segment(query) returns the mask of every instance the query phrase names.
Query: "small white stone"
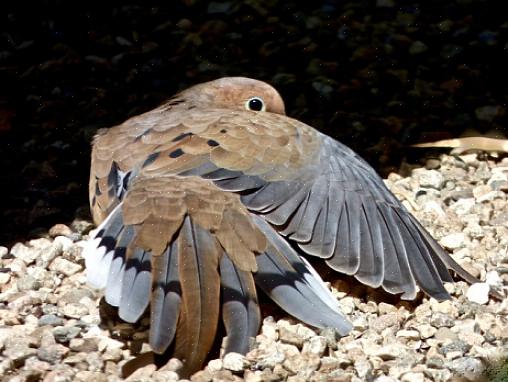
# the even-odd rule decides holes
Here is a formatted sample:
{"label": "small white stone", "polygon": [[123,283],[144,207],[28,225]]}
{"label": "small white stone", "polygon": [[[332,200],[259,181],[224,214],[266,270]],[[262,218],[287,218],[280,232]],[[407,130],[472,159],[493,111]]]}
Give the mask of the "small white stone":
{"label": "small white stone", "polygon": [[451,250],[460,248],[465,246],[465,234],[461,232],[456,232],[458,233],[453,233],[445,236],[441,238],[440,243],[442,245],[446,248],[451,249]]}
{"label": "small white stone", "polygon": [[15,257],[23,261],[27,265],[32,263],[39,257],[40,253],[40,249],[33,247],[29,247],[21,243],[16,243],[11,249],[10,253]]}
{"label": "small white stone", "polygon": [[215,359],[210,361],[209,362],[207,366],[207,367],[210,371],[215,372],[223,369],[223,363],[221,359]]}
{"label": "small white stone", "polygon": [[426,213],[432,214],[437,217],[442,217],[442,218],[446,217],[446,214],[442,208],[440,203],[434,200],[427,200],[422,206],[422,211]]}
{"label": "small white stone", "polygon": [[63,236],[58,236],[54,238],[54,243],[62,245],[62,250],[65,251],[69,250],[69,248],[71,248],[73,244],[73,241],[67,237]]}
{"label": "small white stone", "polygon": [[77,264],[74,263],[63,258],[58,258],[53,259],[55,260],[50,264],[49,269],[63,274],[67,276],[70,276],[78,272],[82,269],[81,265]]}
{"label": "small white stone", "polygon": [[473,283],[469,288],[466,294],[469,301],[477,303],[482,305],[487,303],[489,299],[489,292],[490,288],[487,283]]}
{"label": "small white stone", "polygon": [[402,382],[424,382],[425,378],[424,374],[421,372],[408,372],[403,375],[401,379]]}
{"label": "small white stone", "polygon": [[503,281],[499,275],[497,271],[491,271],[486,273],[486,278],[485,283],[491,286],[498,288],[502,288],[503,284]]}
{"label": "small white stone", "polygon": [[420,187],[427,188],[433,188],[439,190],[442,188],[444,182],[444,178],[442,174],[436,170],[429,170],[422,168],[417,169],[413,170],[413,177],[417,178],[420,185]]}
{"label": "small white stone", "polygon": [[327,346],[327,342],[325,337],[320,336],[316,336],[311,338],[303,344],[302,353],[312,353],[321,356],[323,355],[325,351]]}
{"label": "small white stone", "polygon": [[450,210],[452,210],[456,215],[461,216],[465,215],[471,212],[475,204],[475,199],[473,198],[462,198],[464,199],[460,199],[456,202],[450,206]]}
{"label": "small white stone", "polygon": [[233,352],[232,352],[225,355],[223,361],[223,367],[228,370],[235,372],[237,372],[242,371],[247,365],[248,367],[248,362],[245,357],[241,354]]}

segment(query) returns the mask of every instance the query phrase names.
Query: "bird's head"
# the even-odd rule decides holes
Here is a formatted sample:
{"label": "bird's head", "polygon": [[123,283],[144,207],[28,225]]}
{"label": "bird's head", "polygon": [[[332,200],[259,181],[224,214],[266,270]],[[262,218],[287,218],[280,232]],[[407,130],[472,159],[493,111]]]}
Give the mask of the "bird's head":
{"label": "bird's head", "polygon": [[271,86],[264,82],[244,77],[226,77],[197,85],[185,90],[178,94],[176,98],[182,100],[187,104],[191,104],[197,107],[203,107],[222,108],[234,110],[248,110],[260,112],[270,112],[285,115],[285,109],[283,100],[277,91]]}

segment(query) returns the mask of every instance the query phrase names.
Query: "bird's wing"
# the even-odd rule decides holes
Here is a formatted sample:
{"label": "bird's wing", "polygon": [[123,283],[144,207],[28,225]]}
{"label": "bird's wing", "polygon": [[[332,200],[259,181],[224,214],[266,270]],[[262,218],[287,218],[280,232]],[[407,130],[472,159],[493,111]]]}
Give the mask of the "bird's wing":
{"label": "bird's wing", "polygon": [[153,152],[140,168],[142,174],[156,177],[168,173],[184,176],[198,176],[211,180],[223,190],[239,193],[243,204],[251,211],[264,217],[281,235],[297,244],[303,252],[323,258],[332,269],[354,276],[360,281],[372,287],[381,287],[392,293],[402,293],[403,299],[414,299],[418,287],[436,299],[450,298],[442,282],[452,280],[447,269],[451,269],[470,282],[478,281],[461,268],[434,240],[387,188],[382,180],[370,166],[349,148],[296,120],[278,114],[229,111],[207,126],[200,125],[198,130],[189,129],[180,131],[185,137]]}

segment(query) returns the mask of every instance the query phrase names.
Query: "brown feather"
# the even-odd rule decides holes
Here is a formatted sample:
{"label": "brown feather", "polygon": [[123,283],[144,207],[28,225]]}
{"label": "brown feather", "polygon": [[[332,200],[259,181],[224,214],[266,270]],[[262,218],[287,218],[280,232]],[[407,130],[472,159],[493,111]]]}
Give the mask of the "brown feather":
{"label": "brown feather", "polygon": [[201,367],[214,340],[217,327],[219,312],[220,279],[218,271],[218,264],[220,251],[211,234],[193,223],[188,216],[184,222],[178,240],[179,262],[179,269],[182,293],[181,311],[175,341],[175,356],[184,362],[184,367],[180,372],[182,376],[186,376]]}

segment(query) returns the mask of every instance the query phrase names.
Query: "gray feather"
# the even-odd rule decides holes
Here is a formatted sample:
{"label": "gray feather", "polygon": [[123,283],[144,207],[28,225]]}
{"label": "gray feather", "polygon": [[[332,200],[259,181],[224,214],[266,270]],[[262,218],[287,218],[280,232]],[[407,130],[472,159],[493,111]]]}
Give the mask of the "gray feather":
{"label": "gray feather", "polygon": [[175,336],[179,313],[180,313],[181,293],[178,271],[178,252],[176,241],[174,241],[161,256],[154,257],[152,260],[153,269],[152,292],[150,309],[151,313],[151,320],[149,340],[150,345],[155,352],[161,354],[166,350],[173,340]]}
{"label": "gray feather", "polygon": [[148,306],[150,300],[151,282],[151,278],[150,253],[138,248],[136,248],[133,252],[131,257],[127,259],[124,275],[122,281],[122,288],[119,309],[119,316],[125,321],[132,323],[136,322],[145,311]]}
{"label": "gray feather", "polygon": [[[255,336],[258,332],[261,319],[257,300],[250,299],[246,278],[252,278],[252,273],[243,271],[236,268],[233,263],[225,253],[221,258],[220,264],[220,268],[223,302],[222,306],[223,312],[224,322],[228,338],[225,353],[234,352],[244,354],[250,349],[250,338]],[[249,292],[255,295],[255,290]]]}

